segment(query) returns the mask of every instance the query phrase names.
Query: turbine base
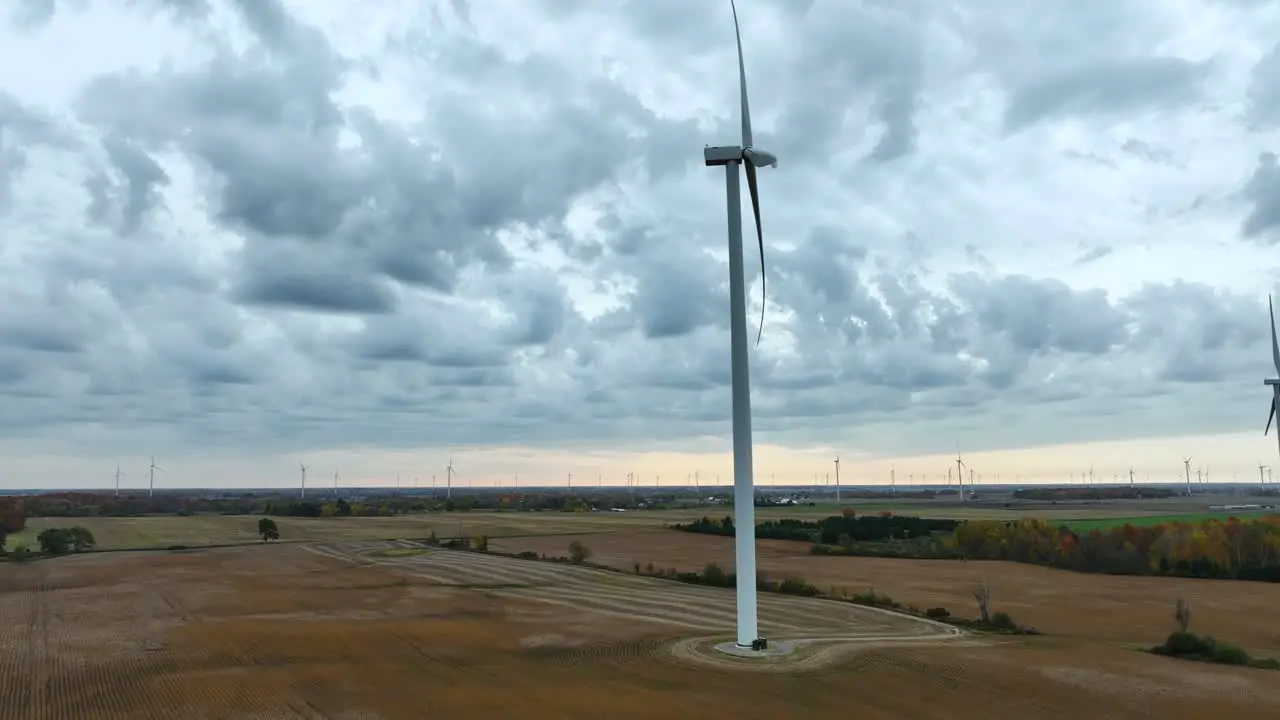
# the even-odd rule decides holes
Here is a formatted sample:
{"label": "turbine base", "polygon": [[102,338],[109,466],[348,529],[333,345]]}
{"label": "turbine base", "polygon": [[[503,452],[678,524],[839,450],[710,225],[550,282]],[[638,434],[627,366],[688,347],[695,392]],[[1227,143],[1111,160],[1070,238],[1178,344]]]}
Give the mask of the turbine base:
{"label": "turbine base", "polygon": [[741,658],[775,658],[782,657],[792,654],[798,647],[798,643],[787,641],[769,641],[761,639],[750,645],[740,645],[735,641],[723,642],[713,646],[715,650],[721,653]]}

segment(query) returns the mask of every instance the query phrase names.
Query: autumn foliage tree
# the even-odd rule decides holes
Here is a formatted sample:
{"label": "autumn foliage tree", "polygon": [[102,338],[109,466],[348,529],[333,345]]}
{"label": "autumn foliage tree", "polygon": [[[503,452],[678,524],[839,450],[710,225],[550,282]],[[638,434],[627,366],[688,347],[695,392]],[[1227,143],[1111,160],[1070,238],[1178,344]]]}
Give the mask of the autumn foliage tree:
{"label": "autumn foliage tree", "polygon": [[1194,522],[1176,522],[1144,526],[1125,525],[1079,533],[1041,519],[1030,518],[1013,521],[974,520],[960,524],[948,539],[955,549],[967,558],[1010,560],[1084,571],[1123,574],[1155,574],[1213,578],[1233,578],[1280,582],[1280,515],[1241,520],[1235,517]]}

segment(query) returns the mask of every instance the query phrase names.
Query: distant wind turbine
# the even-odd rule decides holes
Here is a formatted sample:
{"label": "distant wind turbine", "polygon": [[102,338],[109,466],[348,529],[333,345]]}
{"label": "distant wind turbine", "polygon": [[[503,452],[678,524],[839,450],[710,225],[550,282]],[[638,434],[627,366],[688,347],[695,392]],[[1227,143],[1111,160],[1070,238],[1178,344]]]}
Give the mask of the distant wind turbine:
{"label": "distant wind turbine", "polygon": [[760,167],[777,165],[777,157],[754,147],[749,108],[742,44],[735,4],[731,1],[738,55],[742,137],[740,145],[704,148],[704,162],[707,167],[721,166],[725,167],[727,208],[728,252],[730,279],[730,349],[732,376],[732,415],[734,474],[735,546],[737,630],[736,644],[742,648],[761,649],[758,627],[755,544],[754,498],[748,345],[746,322],[746,289],[743,247],[739,166],[745,171],[760,252],[762,287],[761,322],[757,337],[758,346],[763,327],[765,286],[764,252],[756,169]]}
{"label": "distant wind turbine", "polygon": [[164,470],[156,464],[154,456],[152,456],[149,468],[149,493],[148,497],[152,498],[154,494],[154,477],[157,470],[163,472]]}
{"label": "distant wind turbine", "polygon": [[121,470],[118,462],[117,464],[117,469],[115,475],[115,497],[119,498],[120,490],[120,478],[126,476]]}
{"label": "distant wind turbine", "polygon": [[301,492],[300,497],[305,500],[306,478],[306,473],[309,468],[306,464],[300,463],[301,483]]}
{"label": "distant wind turbine", "polygon": [[[963,478],[963,469],[967,466],[963,463],[958,442],[956,443],[957,457],[956,461],[957,465],[957,481],[959,485],[960,499],[962,502],[966,501]],[[971,487],[972,485],[972,477],[971,479]]]}
{"label": "distant wind turbine", "polygon": [[334,489],[336,494],[338,489],[340,474],[339,476],[339,471],[335,470],[333,478],[334,478]]}
{"label": "distant wind turbine", "polygon": [[838,455],[834,461],[835,467],[836,489],[836,498],[838,504],[841,500],[840,478],[839,473],[840,461]]}
{"label": "distant wind turbine", "polygon": [[1192,488],[1189,471],[1189,465],[1192,458],[1188,457],[1184,459],[1184,466],[1188,497],[1192,496]]}
{"label": "distant wind turbine", "polygon": [[1130,487],[1134,487],[1134,470],[1132,466],[1129,466],[1129,477]]}
{"label": "distant wind turbine", "polygon": [[455,471],[452,465],[452,458],[450,454],[446,471],[447,484],[446,489],[446,499],[451,499],[451,492],[452,478],[455,472]]}
{"label": "distant wind turbine", "polygon": [[1258,467],[1260,476],[1260,484],[1265,484],[1264,470],[1266,470],[1268,466],[1259,463]]}
{"label": "distant wind turbine", "polygon": [[[1266,378],[1263,383],[1272,387],[1272,401],[1266,427],[1264,431],[1264,436],[1268,433],[1273,419],[1277,419],[1277,414],[1280,410],[1280,378]],[[1268,301],[1270,322],[1272,358],[1276,371],[1280,375],[1280,346],[1278,342],[1271,296],[1269,294]],[[1278,446],[1280,446],[1280,420],[1278,420],[1277,435]]]}

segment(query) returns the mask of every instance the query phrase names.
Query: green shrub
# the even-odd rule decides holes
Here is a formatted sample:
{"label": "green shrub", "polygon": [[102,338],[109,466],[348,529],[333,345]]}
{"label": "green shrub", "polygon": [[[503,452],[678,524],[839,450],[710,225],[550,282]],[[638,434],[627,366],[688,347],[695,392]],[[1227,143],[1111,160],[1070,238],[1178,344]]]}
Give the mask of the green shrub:
{"label": "green shrub", "polygon": [[886,594],[878,593],[874,588],[870,588],[864,593],[855,593],[849,596],[849,601],[857,604],[875,607],[894,608],[899,608],[900,604],[896,601]]}
{"label": "green shrub", "polygon": [[778,592],[805,597],[814,597],[820,595],[820,591],[817,587],[798,578],[786,578],[778,586]]}
{"label": "green shrub", "polygon": [[708,585],[723,587],[728,587],[736,584],[736,577],[732,576],[727,573],[719,566],[713,562],[706,565],[701,573],[703,581]]}
{"label": "green shrub", "polygon": [[569,557],[571,563],[581,565],[592,555],[592,551],[584,544],[581,541],[575,540],[568,545]]}
{"label": "green shrub", "polygon": [[1217,640],[1209,636],[1199,636],[1187,631],[1179,630],[1170,634],[1163,645],[1151,648],[1150,653],[1189,660],[1241,666],[1271,667],[1274,662],[1276,668],[1280,666],[1274,659],[1255,661],[1240,647]]}
{"label": "green shrub", "polygon": [[989,624],[992,629],[1004,631],[1015,631],[1019,629],[1017,625],[1008,613],[1004,612],[996,612],[990,617]]}

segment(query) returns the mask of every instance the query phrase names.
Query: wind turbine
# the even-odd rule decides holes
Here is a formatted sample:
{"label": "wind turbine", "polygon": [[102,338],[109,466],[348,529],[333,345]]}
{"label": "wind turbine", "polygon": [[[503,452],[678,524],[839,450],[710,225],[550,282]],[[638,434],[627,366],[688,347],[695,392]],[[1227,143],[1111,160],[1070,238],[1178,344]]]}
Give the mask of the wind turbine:
{"label": "wind turbine", "polygon": [[755,224],[761,263],[762,293],[761,322],[757,337],[757,347],[762,333],[766,290],[763,243],[756,170],[765,166],[777,167],[777,158],[772,154],[754,147],[751,125],[741,37],[735,4],[731,1],[738,58],[741,124],[742,134],[741,145],[703,148],[705,166],[724,166],[726,182],[728,246],[730,280],[730,311],[732,386],[732,426],[733,430],[737,644],[741,648],[761,649],[758,627],[755,546],[754,497],[748,348],[739,166],[745,171]]}
{"label": "wind turbine", "polygon": [[[963,503],[966,500],[965,495],[963,477],[963,468],[968,467],[963,463],[959,446],[957,441],[956,445],[957,453],[957,481],[959,485],[960,499]],[[970,483],[972,486],[972,477]],[[950,473],[948,470],[948,476]]]}
{"label": "wind turbine", "polygon": [[451,488],[452,478],[455,472],[452,463],[452,457],[450,455],[446,471],[447,482],[446,491],[446,499],[451,499]]}
{"label": "wind turbine", "polygon": [[1266,470],[1268,466],[1259,463],[1258,467],[1260,476],[1260,484],[1265,484],[1264,470]]}
{"label": "wind turbine", "polygon": [[156,465],[154,456],[152,456],[149,468],[149,498],[153,498],[154,492],[154,476],[157,469],[163,473],[164,469]]}
{"label": "wind turbine", "polygon": [[119,498],[120,488],[120,478],[126,476],[121,470],[118,462],[117,464],[117,469],[115,475],[115,497]]}
{"label": "wind turbine", "polygon": [[306,473],[309,467],[302,463],[300,463],[301,483],[301,497],[305,499],[305,487]]}
{"label": "wind turbine", "polygon": [[1129,477],[1130,487],[1134,487],[1134,470],[1131,465],[1129,468]]}
{"label": "wind turbine", "polygon": [[1188,457],[1184,459],[1184,466],[1188,497],[1192,496],[1192,489],[1189,471],[1189,464],[1192,458]]}
{"label": "wind turbine", "polygon": [[890,489],[890,494],[894,495],[896,491],[896,485],[895,478],[896,468],[891,467],[890,478],[891,482]]}
{"label": "wind turbine", "polygon": [[834,462],[835,466],[836,486],[836,497],[837,503],[840,503],[841,497],[839,471],[840,463],[838,455]]}
{"label": "wind turbine", "polygon": [[[1280,410],[1280,378],[1266,378],[1263,383],[1272,388],[1272,401],[1266,427],[1264,431],[1264,436],[1268,433],[1273,419],[1277,419],[1277,414]],[[1270,294],[1268,300],[1271,336],[1271,346],[1274,366],[1280,375],[1280,344],[1277,340],[1274,311]],[[1277,430],[1277,442],[1280,447],[1280,421],[1278,421]]]}
{"label": "wind turbine", "polygon": [[334,489],[336,495],[339,482],[339,471],[335,470],[334,475]]}

